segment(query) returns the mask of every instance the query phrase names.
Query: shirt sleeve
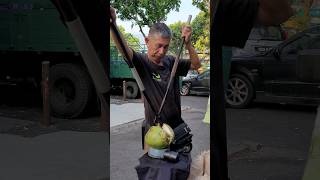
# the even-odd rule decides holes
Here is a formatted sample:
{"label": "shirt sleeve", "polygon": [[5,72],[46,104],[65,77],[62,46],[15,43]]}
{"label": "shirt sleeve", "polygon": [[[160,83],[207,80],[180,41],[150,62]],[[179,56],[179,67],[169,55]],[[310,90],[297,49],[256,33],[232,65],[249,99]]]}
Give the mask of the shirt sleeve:
{"label": "shirt sleeve", "polygon": [[186,76],[189,70],[190,70],[191,62],[190,60],[182,59],[180,59],[178,63],[177,72],[175,73],[179,76]]}
{"label": "shirt sleeve", "polygon": [[220,1],[213,23],[213,28],[217,28],[217,32],[219,35],[219,40],[222,45],[229,46],[244,47],[245,44],[253,26],[256,20],[259,6],[259,0],[224,0]]}
{"label": "shirt sleeve", "polygon": [[139,75],[141,77],[145,76],[146,72],[145,66],[144,65],[144,61],[145,57],[144,54],[136,52],[133,50],[132,49],[133,53],[133,57],[132,60],[133,64]]}
{"label": "shirt sleeve", "polygon": [[139,53],[138,53],[132,49],[133,53],[133,56],[132,61],[134,65],[137,70],[138,71],[142,69],[143,69],[143,54]]}

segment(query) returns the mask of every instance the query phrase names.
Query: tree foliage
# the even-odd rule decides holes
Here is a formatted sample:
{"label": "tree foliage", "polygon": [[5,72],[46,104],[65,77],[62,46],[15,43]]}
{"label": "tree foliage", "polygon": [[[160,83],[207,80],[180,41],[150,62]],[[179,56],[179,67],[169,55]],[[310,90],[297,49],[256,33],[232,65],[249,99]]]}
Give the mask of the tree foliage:
{"label": "tree foliage", "polygon": [[289,36],[290,36],[296,33],[304,30],[309,27],[312,20],[313,19],[311,15],[312,7],[315,1],[311,0],[300,1],[296,0],[292,0],[291,4],[293,8],[296,13],[285,22],[282,24],[284,28],[288,30],[289,32]]}
{"label": "tree foliage", "polygon": [[210,5],[210,0],[192,0],[192,4],[196,6],[198,8],[205,13],[206,17],[209,17],[209,13],[210,7],[209,9]]}
{"label": "tree foliage", "polygon": [[125,28],[123,26],[119,26],[119,29],[122,34],[123,34],[124,38],[127,42],[129,46],[135,46],[140,44],[139,38],[135,37],[130,33],[125,32]]}
{"label": "tree foliage", "polygon": [[[209,49],[209,34],[210,36],[209,27],[209,20],[206,16],[205,12],[200,12],[194,19],[191,23],[193,34],[192,32],[192,37],[191,41],[195,48],[198,52],[207,52]],[[176,53],[180,47],[181,37],[181,32],[182,26],[186,23],[179,21],[169,25],[173,35],[170,45],[169,50],[172,53]]]}
{"label": "tree foliage", "polygon": [[[124,38],[127,42],[130,47],[136,50],[140,50],[141,49],[140,44],[139,38],[138,38],[134,36],[130,33],[125,32],[125,28],[122,26],[118,26],[119,30],[122,34]],[[115,46],[113,41],[110,38],[110,46]]]}
{"label": "tree foliage", "polygon": [[122,20],[128,20],[133,22],[133,25],[135,25],[139,26],[140,32],[142,33],[145,38],[146,36],[142,29],[145,25],[149,27],[153,24],[157,22],[165,21],[167,17],[167,15],[171,10],[175,10],[178,11],[180,6],[181,1],[179,0],[160,0],[162,1],[156,0],[110,0],[110,4],[116,9],[118,13],[118,17]]}
{"label": "tree foliage", "polygon": [[181,32],[182,26],[186,23],[184,23],[180,21],[174,23],[169,25],[169,27],[172,33],[172,38],[170,43],[169,50],[170,52],[176,54],[180,47],[181,36]]}
{"label": "tree foliage", "polygon": [[210,0],[192,0],[192,4],[199,8],[201,11],[195,18],[192,22],[193,34],[194,45],[196,49],[200,52],[205,53],[209,51],[210,47],[210,41],[209,43],[210,37],[210,14],[209,10],[210,4]]}
{"label": "tree foliage", "polygon": [[192,22],[193,34],[193,40],[195,48],[200,52],[206,52],[210,47],[209,41],[210,33],[209,29],[210,19],[206,17],[206,16],[205,12],[200,12],[195,18]]}

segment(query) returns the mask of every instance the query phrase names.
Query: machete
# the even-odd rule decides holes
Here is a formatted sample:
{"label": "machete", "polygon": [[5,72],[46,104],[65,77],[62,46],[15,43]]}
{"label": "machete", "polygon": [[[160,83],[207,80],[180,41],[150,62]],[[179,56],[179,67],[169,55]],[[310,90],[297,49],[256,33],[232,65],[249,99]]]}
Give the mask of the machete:
{"label": "machete", "polygon": [[138,86],[144,97],[146,99],[150,106],[153,112],[156,113],[154,106],[152,106],[150,98],[147,95],[145,91],[145,88],[139,75],[132,61],[129,56],[128,52],[127,52],[124,44],[124,40],[122,39],[118,28],[113,21],[110,24],[111,29],[118,40],[119,43],[121,47],[121,51],[122,51],[124,55],[124,59],[125,61],[128,65],[138,85]]}

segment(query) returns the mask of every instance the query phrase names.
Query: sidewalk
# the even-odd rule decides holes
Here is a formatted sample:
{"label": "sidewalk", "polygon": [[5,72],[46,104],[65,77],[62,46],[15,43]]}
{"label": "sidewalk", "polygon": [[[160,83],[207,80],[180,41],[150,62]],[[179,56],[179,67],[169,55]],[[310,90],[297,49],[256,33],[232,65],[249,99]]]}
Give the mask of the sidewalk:
{"label": "sidewalk", "polygon": [[[1,149],[0,158],[0,180],[18,180],[22,179],[43,180],[68,180],[72,179],[83,180],[99,180],[106,177],[106,146],[105,142],[107,137],[106,133],[102,132],[87,132],[65,131],[59,131],[30,138],[22,137],[17,135],[7,134],[0,134]],[[8,128],[12,128],[16,125],[27,125],[29,122],[22,120],[10,118],[5,118],[1,117],[0,120],[1,128],[1,132]],[[8,126],[1,126],[7,122]]]}
{"label": "sidewalk", "polygon": [[[138,103],[120,103],[110,104],[110,127],[113,128],[117,126],[144,119],[144,106],[142,102]],[[181,109],[183,111],[190,109],[190,107],[188,106],[182,106]]]}
{"label": "sidewalk", "polygon": [[125,104],[118,105],[120,104],[110,104],[110,128],[120,125],[144,118],[144,108],[143,103],[125,103]]}

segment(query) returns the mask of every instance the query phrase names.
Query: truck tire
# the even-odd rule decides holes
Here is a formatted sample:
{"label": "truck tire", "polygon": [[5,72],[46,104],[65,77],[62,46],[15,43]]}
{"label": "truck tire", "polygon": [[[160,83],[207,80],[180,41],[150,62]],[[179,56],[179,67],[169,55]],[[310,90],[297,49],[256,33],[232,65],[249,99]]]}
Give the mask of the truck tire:
{"label": "truck tire", "polygon": [[50,68],[50,73],[49,77],[50,89],[49,96],[52,115],[57,117],[64,118],[74,118],[79,116],[84,112],[92,97],[94,93],[94,88],[91,80],[87,72],[84,67],[74,64],[64,63],[55,65]]}
{"label": "truck tire", "polygon": [[133,81],[128,81],[126,84],[126,97],[130,99],[133,99],[137,97],[139,92],[139,89],[137,83]]}

